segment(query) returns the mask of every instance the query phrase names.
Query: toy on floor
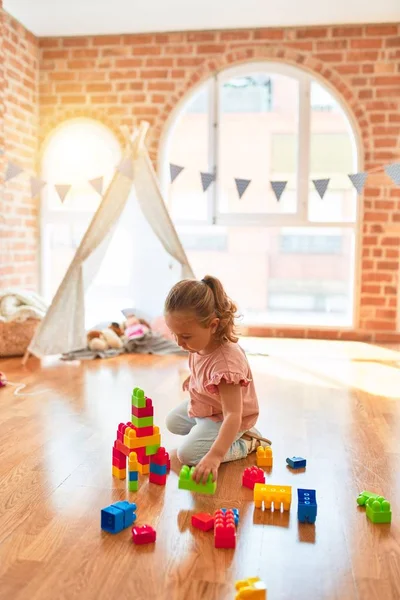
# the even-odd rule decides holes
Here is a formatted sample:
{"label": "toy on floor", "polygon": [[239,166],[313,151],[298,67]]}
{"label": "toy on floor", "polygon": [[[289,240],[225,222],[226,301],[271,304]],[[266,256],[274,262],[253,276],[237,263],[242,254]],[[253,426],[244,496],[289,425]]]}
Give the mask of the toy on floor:
{"label": "toy on floor", "polygon": [[272,467],[273,463],[273,459],[272,448],[270,447],[265,447],[260,446],[257,448],[256,459],[258,468],[259,467]]}
{"label": "toy on floor", "polygon": [[122,330],[118,331],[119,330],[114,326],[118,324],[111,324],[110,326],[104,329],[100,330],[92,330],[87,333],[87,344],[89,349],[93,351],[102,351],[110,349],[123,349],[123,342],[120,336],[123,334]]}
{"label": "toy on floor", "polygon": [[236,529],[233,511],[228,509],[225,513],[221,510],[217,510],[214,514],[214,542],[215,548],[235,548],[236,544]]}
{"label": "toy on floor", "polygon": [[181,469],[179,476],[178,488],[204,494],[212,495],[215,493],[217,484],[212,479],[212,475],[210,472],[206,483],[196,483],[193,479],[193,474],[196,467],[191,467],[184,465]]}
{"label": "toy on floor", "polygon": [[294,469],[298,469],[305,468],[306,466],[306,459],[305,459],[301,457],[291,457],[293,458],[288,458],[287,457],[286,462],[290,468]]}
{"label": "toy on floor", "polygon": [[[162,467],[163,474],[157,477],[157,469],[155,465],[151,479],[153,483],[165,484],[166,475],[169,471],[169,457],[163,448],[161,454],[156,454],[160,451],[161,439],[158,427],[153,425],[153,409],[152,400],[146,397],[142,389],[134,388],[132,395],[132,407],[131,422],[119,424],[112,454],[113,460],[112,472],[115,477],[122,480],[126,478],[126,458],[134,451],[137,461],[135,468],[141,475],[150,473],[150,458],[156,456],[164,458],[153,458],[153,464]],[[138,484],[133,484],[128,486],[134,491]],[[138,481],[133,474],[130,482]]]}
{"label": "toy on floor", "polygon": [[297,491],[298,495],[298,520],[303,523],[307,522],[310,523],[315,523],[317,514],[317,509],[316,494],[315,490],[309,489],[300,489],[300,487]]}
{"label": "toy on floor", "polygon": [[132,529],[132,536],[133,542],[137,545],[142,545],[150,543],[155,543],[156,539],[156,531],[152,527],[148,525],[142,526],[134,526]]}
{"label": "toy on floor", "polygon": [[4,373],[0,371],[0,388],[3,387],[5,387],[7,383],[7,381],[6,377]]}
{"label": "toy on floor", "polygon": [[235,508],[229,509],[223,508],[219,509],[225,514],[228,510],[232,511],[236,527],[238,526],[239,520],[239,510]]}
{"label": "toy on floor", "polygon": [[242,478],[242,486],[247,487],[253,491],[255,483],[265,483],[265,474],[263,470],[256,466],[252,466],[254,467],[249,467],[244,470]]}
{"label": "toy on floor", "polygon": [[124,529],[132,525],[136,519],[136,504],[125,501],[117,502],[101,510],[101,529],[110,533],[118,533]]}
{"label": "toy on floor", "polygon": [[137,452],[130,452],[128,459],[128,488],[130,492],[138,491],[138,469]]}
{"label": "toy on floor", "polygon": [[214,525],[214,519],[211,514],[207,513],[199,513],[192,515],[191,520],[192,526],[205,532],[213,529]]}
{"label": "toy on floor", "polygon": [[384,497],[380,496],[377,498],[370,497],[366,503],[366,515],[369,520],[375,524],[380,524],[391,523],[391,516],[392,516],[390,504]]}
{"label": "toy on floor", "polygon": [[357,504],[361,506],[364,506],[369,498],[377,499],[379,496],[379,494],[374,493],[366,491],[362,491],[357,498]]}
{"label": "toy on floor", "polygon": [[155,454],[150,457],[150,466],[149,481],[156,484],[161,485],[165,485],[166,483],[167,474],[170,468],[170,461],[168,451],[167,453],[164,447],[160,447]]}
{"label": "toy on floor", "polygon": [[267,591],[265,583],[257,577],[249,578],[245,580],[240,580],[235,583],[235,587],[238,592],[235,596],[235,600],[267,600]]}
{"label": "toy on floor", "polygon": [[272,502],[274,506],[274,511],[280,511],[281,505],[283,506],[283,510],[286,511],[290,510],[292,495],[292,486],[278,486],[256,483],[254,487],[254,502],[256,508],[261,508],[264,502],[264,509],[271,509]]}

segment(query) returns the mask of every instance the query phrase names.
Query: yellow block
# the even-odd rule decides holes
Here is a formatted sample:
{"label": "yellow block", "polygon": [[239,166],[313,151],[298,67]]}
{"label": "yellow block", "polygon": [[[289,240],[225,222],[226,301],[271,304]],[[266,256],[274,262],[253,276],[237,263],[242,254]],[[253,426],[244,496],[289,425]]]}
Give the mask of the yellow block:
{"label": "yellow block", "polygon": [[259,483],[254,485],[254,500],[256,508],[261,508],[264,501],[264,509],[270,509],[272,501],[274,504],[274,510],[280,510],[281,503],[285,512],[290,510],[292,495],[292,486],[276,486]]}
{"label": "yellow block", "polygon": [[272,448],[270,447],[265,447],[259,446],[257,449],[257,454],[256,458],[257,462],[257,466],[262,467],[272,467],[273,463],[273,457]]}
{"label": "yellow block", "polygon": [[144,474],[148,474],[149,472],[149,464],[146,464],[142,465],[141,463],[138,463],[138,469],[137,469],[139,473],[143,475]]}
{"label": "yellow block", "polygon": [[252,600],[267,600],[267,592],[265,583],[257,577],[249,578],[245,580],[240,580],[235,583],[235,587],[238,592],[235,597],[235,600],[247,599]]}
{"label": "yellow block", "polygon": [[148,446],[157,445],[161,445],[161,438],[158,427],[154,426],[153,430],[154,432],[152,436],[137,437],[135,430],[129,427],[126,428],[124,436],[124,445],[131,449],[139,448]]}
{"label": "yellow block", "polygon": [[132,452],[129,454],[128,461],[128,470],[131,471],[137,471],[138,469],[138,465],[137,454],[136,452]]}
{"label": "yellow block", "polygon": [[121,480],[127,479],[126,478],[126,469],[121,470],[114,466],[112,466],[112,475],[117,478]]}

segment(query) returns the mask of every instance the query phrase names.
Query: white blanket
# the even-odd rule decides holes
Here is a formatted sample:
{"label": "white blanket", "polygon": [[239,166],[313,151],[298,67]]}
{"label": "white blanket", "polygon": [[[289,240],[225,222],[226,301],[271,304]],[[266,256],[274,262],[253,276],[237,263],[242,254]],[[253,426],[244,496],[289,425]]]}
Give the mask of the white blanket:
{"label": "white blanket", "polygon": [[0,322],[13,321],[22,322],[30,318],[42,319],[47,311],[47,306],[43,299],[37,294],[31,291],[23,290],[16,288],[9,288],[4,290],[0,290]]}

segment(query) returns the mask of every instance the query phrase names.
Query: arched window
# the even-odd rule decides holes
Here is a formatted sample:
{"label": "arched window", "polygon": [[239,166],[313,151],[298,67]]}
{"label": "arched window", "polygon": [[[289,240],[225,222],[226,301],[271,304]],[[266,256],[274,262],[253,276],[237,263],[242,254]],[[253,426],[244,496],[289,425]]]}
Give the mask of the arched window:
{"label": "arched window", "polygon": [[[347,175],[358,171],[357,143],[348,116],[331,91],[305,71],[280,64],[268,63],[250,63],[223,71],[199,87],[176,111],[164,138],[160,166],[163,184],[168,193],[169,208],[196,274],[200,276],[208,272],[222,278],[230,294],[239,304],[246,323],[252,324],[352,326],[354,319],[357,194]],[[202,191],[200,172],[216,173],[216,180],[206,192]],[[185,168],[171,185],[168,180],[169,162]],[[311,180],[330,179],[322,200]],[[286,187],[278,201],[270,181],[286,181]],[[252,181],[240,199],[235,179]]]}
{"label": "arched window", "polygon": [[[97,177],[104,177],[103,186],[104,192],[110,182],[121,157],[120,145],[114,134],[106,127],[95,120],[80,118],[65,122],[52,133],[44,147],[41,178],[48,183],[42,192],[41,219],[41,281],[42,295],[50,302],[60,283],[101,200],[101,196],[89,182]],[[126,220],[126,227],[121,226],[111,241],[89,293],[95,296],[95,301],[87,304],[92,306],[91,314],[87,316],[87,325],[91,326],[103,319],[121,318],[120,309],[129,305],[131,297],[130,265],[132,248],[129,242],[131,235],[131,223]],[[57,193],[55,185],[68,183],[71,187],[63,203]]]}

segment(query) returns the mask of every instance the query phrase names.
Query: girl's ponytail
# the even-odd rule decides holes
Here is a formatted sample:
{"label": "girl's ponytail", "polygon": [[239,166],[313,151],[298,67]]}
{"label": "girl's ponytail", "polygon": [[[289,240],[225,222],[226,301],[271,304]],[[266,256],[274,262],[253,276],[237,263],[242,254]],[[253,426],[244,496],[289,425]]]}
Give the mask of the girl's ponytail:
{"label": "girl's ponytail", "polygon": [[216,333],[216,336],[222,341],[228,341],[237,342],[238,338],[235,331],[235,319],[237,315],[237,306],[227,295],[223,286],[219,279],[209,275],[206,275],[202,280],[203,283],[209,287],[213,294],[216,315],[220,320]]}

